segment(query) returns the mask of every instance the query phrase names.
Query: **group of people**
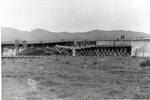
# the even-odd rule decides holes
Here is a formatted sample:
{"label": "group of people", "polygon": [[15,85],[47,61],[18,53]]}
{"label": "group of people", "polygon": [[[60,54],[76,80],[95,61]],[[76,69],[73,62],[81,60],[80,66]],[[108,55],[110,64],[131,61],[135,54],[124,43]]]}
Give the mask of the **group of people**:
{"label": "group of people", "polygon": [[121,35],[121,40],[124,40],[125,38],[125,36],[123,35]]}

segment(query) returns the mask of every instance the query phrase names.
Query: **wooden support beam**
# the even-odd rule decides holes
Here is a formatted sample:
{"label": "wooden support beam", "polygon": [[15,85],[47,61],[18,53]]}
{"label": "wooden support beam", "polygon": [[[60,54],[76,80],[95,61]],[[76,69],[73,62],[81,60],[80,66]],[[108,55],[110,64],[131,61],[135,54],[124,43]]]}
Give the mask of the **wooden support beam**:
{"label": "wooden support beam", "polygon": [[76,49],[72,49],[72,56],[76,56]]}

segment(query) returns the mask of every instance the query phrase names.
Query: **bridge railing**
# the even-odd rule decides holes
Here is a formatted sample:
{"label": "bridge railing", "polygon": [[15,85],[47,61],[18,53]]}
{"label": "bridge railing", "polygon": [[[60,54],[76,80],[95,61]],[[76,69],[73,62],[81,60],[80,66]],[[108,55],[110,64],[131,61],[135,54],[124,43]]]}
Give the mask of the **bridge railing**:
{"label": "bridge railing", "polygon": [[[105,41],[103,40],[108,41],[114,41],[121,40],[120,38],[110,38],[112,37],[108,38],[100,37],[102,38],[78,38],[64,39],[52,40],[38,41],[28,41],[28,44],[45,43],[50,43],[63,42],[78,41]],[[143,37],[145,38],[139,37],[125,37],[123,40],[126,41],[131,41],[133,39],[141,39],[150,38],[150,37]],[[15,44],[15,41],[1,41],[1,44]],[[22,41],[20,41],[20,44],[22,44]]]}

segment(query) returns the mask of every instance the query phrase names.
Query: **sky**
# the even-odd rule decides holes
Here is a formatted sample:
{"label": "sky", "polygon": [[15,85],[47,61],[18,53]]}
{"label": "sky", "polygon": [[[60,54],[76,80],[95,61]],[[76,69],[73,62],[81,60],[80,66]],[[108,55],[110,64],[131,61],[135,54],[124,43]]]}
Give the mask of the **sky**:
{"label": "sky", "polygon": [[1,13],[1,26],[4,27],[8,27],[13,28],[24,31],[30,31],[37,28],[44,29],[53,32],[65,32],[63,31],[72,32],[82,32],[94,30],[96,29],[101,30],[127,30],[143,32],[148,33],[150,34],[150,0],[1,0]]}

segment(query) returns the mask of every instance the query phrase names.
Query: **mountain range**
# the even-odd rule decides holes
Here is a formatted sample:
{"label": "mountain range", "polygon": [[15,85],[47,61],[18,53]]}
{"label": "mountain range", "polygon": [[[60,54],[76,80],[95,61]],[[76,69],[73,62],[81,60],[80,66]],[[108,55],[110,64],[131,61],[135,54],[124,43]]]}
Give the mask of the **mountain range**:
{"label": "mountain range", "polygon": [[21,31],[16,29],[4,27],[2,27],[1,30],[1,41],[15,41],[17,39],[21,40],[34,41],[45,41],[52,40],[69,39],[98,39],[98,38],[103,39],[116,39],[121,37],[121,35],[124,35],[126,39],[127,38],[144,37],[150,37],[150,34],[145,33],[141,32],[130,31],[120,30],[105,31],[103,30],[94,30],[86,32],[76,32],[72,33],[66,32],[52,32],[42,29],[35,29],[31,31]]}

